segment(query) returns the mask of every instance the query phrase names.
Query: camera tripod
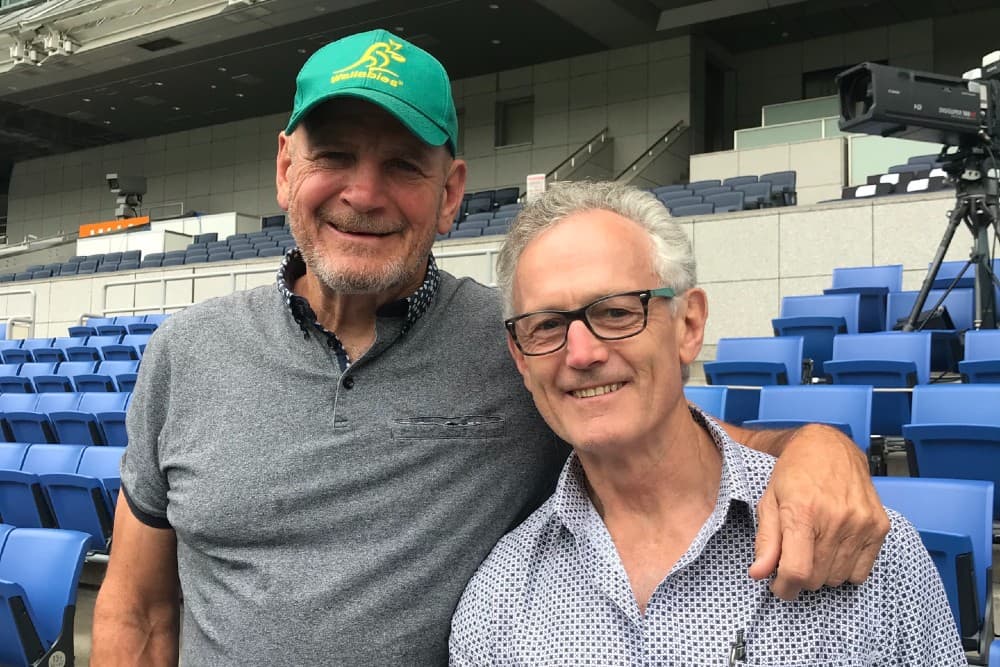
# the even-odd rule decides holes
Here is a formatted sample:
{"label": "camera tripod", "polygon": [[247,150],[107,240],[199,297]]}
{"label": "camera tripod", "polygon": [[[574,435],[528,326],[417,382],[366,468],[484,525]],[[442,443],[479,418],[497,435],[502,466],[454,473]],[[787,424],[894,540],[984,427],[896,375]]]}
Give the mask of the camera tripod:
{"label": "camera tripod", "polygon": [[980,145],[970,148],[963,148],[954,153],[942,154],[943,169],[956,180],[956,206],[949,214],[948,225],[910,313],[901,330],[906,331],[917,330],[920,317],[929,293],[936,279],[945,255],[959,225],[964,222],[974,239],[970,258],[946,290],[937,307],[970,267],[974,266],[974,310],[973,325],[975,329],[997,329],[995,286],[1000,286],[1000,281],[994,273],[990,262],[989,231],[992,227],[995,235],[1000,232],[1000,195],[998,191],[997,164],[992,152]]}

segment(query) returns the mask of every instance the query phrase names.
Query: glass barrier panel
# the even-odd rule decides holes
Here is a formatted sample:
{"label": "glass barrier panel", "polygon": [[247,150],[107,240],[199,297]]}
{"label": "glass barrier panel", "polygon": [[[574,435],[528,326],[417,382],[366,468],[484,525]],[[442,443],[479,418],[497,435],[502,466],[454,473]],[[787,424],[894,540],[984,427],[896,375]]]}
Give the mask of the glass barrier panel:
{"label": "glass barrier panel", "polygon": [[734,134],[734,146],[736,150],[743,150],[779,144],[822,139],[824,129],[822,120],[812,120],[769,127],[752,128],[737,130]]}
{"label": "glass barrier panel", "polygon": [[855,135],[850,137],[849,146],[849,185],[853,186],[865,183],[868,176],[887,173],[890,166],[906,163],[908,158],[912,156],[929,154],[939,151],[941,147],[939,144],[895,138],[886,138],[870,135]]}
{"label": "glass barrier panel", "polygon": [[839,96],[828,96],[764,106],[762,108],[762,125],[767,126],[836,116],[840,115]]}

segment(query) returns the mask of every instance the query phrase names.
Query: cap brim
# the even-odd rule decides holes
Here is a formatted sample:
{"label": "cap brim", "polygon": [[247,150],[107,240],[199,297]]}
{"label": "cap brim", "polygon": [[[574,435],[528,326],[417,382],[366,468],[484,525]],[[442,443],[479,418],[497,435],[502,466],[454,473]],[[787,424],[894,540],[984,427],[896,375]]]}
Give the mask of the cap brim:
{"label": "cap brim", "polygon": [[[434,146],[446,145],[449,141],[448,134],[436,124],[411,106],[395,97],[376,90],[365,88],[344,88],[317,99],[291,116],[285,130],[285,134],[290,134],[295,128],[313,109],[327,101],[340,97],[355,97],[374,103],[393,115],[412,133],[425,143]],[[455,147],[449,147],[453,152]]]}

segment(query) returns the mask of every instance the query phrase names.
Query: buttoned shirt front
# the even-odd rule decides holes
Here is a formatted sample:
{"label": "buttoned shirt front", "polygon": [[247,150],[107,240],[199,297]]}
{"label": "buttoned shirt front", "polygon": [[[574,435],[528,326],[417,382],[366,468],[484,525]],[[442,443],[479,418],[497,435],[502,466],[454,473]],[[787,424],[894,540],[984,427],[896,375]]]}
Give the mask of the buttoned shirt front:
{"label": "buttoned shirt front", "polygon": [[775,459],[733,442],[710,418],[692,408],[693,417],[709,432],[722,454],[722,471],[716,507],[684,554],[655,589],[642,614],[610,534],[587,494],[584,470],[575,455],[566,462],[555,494],[518,528],[502,539],[468,585],[453,621],[450,645],[451,665],[575,665],[832,665],[967,665],[940,579],[913,526],[890,510],[891,529],[867,582],[805,593],[788,603],[771,594],[768,581],[754,581],[747,573],[754,556],[757,504],[768,482]]}

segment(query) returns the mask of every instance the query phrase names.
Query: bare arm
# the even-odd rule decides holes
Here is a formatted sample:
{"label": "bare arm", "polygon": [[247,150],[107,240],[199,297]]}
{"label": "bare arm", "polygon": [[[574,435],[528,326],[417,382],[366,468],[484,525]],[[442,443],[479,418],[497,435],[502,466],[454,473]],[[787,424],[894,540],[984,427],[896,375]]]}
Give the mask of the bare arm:
{"label": "bare arm", "polygon": [[153,528],[137,520],[122,493],[118,501],[114,530],[113,550],[105,579],[98,596],[94,612],[92,664],[111,667],[139,666],[148,667],[177,666],[179,658],[179,584],[177,579],[176,538],[173,530]]}
{"label": "bare arm", "polygon": [[802,589],[816,590],[823,585],[839,586],[846,581],[861,583],[868,577],[889,528],[889,521],[871,481],[866,458],[857,445],[837,429],[815,424],[784,431],[755,431],[723,423],[730,436],[748,446],[779,457],[772,474],[771,481],[758,506],[758,531],[756,543],[756,558],[748,573],[753,577],[762,580],[778,572],[770,588],[782,599],[795,599]]}

